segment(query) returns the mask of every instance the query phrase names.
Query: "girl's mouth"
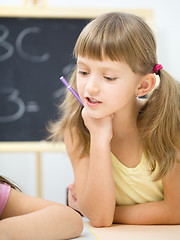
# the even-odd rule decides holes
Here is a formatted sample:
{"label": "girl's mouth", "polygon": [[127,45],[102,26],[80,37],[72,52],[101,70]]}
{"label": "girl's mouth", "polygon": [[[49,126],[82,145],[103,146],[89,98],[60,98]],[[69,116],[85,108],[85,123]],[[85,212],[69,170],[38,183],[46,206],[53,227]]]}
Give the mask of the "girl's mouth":
{"label": "girl's mouth", "polygon": [[86,102],[88,106],[93,107],[94,107],[102,103],[103,102],[98,101],[97,99],[93,98],[86,97]]}

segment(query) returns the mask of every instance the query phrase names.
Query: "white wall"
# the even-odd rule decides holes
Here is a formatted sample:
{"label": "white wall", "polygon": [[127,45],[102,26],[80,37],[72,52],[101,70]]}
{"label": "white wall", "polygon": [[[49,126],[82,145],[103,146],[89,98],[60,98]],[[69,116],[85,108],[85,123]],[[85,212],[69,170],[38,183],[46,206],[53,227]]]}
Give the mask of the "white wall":
{"label": "white wall", "polygon": [[[78,0],[68,0],[64,1],[54,0],[46,0],[50,6],[67,7],[90,7],[94,8],[98,7],[103,8],[115,8],[119,9],[128,8],[149,8],[154,10],[155,14],[156,34],[157,38],[159,62],[163,65],[166,70],[170,72],[176,79],[180,81],[180,71],[179,62],[180,48],[180,1],[178,0],[137,0],[97,0],[86,1]],[[65,203],[65,193],[67,185],[73,180],[73,172],[69,161],[67,155],[47,153],[43,155],[43,197],[53,200]],[[0,154],[0,173],[6,175],[14,180],[21,185],[25,192],[32,195],[36,195],[35,155],[31,154]],[[0,5],[19,5],[24,1],[20,0],[0,0]]]}
{"label": "white wall", "polygon": [[[67,186],[72,183],[74,178],[72,168],[70,162],[66,153],[46,153],[48,152],[42,154],[41,160],[42,170],[42,197],[51,200],[52,200],[66,204],[66,196]],[[37,185],[37,181],[38,181],[36,172],[37,168],[36,161],[36,155],[33,153],[0,153],[0,174],[7,177],[11,180],[18,184],[22,191],[28,194],[33,196],[37,196],[38,192]]]}
{"label": "white wall", "polygon": [[6,176],[12,181],[13,181],[18,184],[18,185],[22,190],[31,195],[36,196],[37,191],[36,186],[36,181],[37,181],[36,177],[36,173],[35,168],[36,170],[35,154],[33,153],[27,153],[29,154],[21,153],[22,154],[16,153],[1,153],[0,156],[0,175]]}
{"label": "white wall", "polygon": [[66,193],[68,185],[72,183],[74,178],[73,173],[72,167],[71,166],[70,161],[66,153],[59,153],[61,154],[53,153],[47,153],[43,154],[43,172],[42,176],[43,188],[43,197],[47,199],[57,201],[62,203],[66,203]]}

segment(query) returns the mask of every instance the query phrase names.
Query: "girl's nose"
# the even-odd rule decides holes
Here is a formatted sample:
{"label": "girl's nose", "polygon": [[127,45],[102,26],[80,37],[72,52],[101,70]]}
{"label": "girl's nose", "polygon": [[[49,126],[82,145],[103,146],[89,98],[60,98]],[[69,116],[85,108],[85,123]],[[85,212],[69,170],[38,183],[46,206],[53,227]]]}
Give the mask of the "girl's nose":
{"label": "girl's nose", "polygon": [[86,91],[90,94],[88,95],[93,96],[97,95],[97,93],[98,93],[100,89],[99,90],[98,82],[97,78],[93,77],[89,77],[89,78],[86,84]]}

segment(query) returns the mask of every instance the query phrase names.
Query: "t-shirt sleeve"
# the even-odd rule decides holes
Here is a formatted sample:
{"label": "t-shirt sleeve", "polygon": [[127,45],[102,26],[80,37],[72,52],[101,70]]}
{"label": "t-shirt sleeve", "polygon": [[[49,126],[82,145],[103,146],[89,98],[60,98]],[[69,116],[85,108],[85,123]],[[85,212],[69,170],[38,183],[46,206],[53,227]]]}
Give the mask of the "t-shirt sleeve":
{"label": "t-shirt sleeve", "polygon": [[11,187],[10,186],[6,184],[1,184],[0,182],[0,215],[1,215],[6,205],[10,192]]}

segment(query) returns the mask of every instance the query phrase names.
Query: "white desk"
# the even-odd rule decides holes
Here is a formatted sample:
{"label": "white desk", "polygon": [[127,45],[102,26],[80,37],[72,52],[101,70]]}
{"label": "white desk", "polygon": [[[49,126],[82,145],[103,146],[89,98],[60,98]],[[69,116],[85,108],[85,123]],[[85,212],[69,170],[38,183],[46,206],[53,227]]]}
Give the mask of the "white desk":
{"label": "white desk", "polygon": [[77,240],[130,240],[180,240],[180,225],[129,225],[113,224],[111,227],[107,228],[95,228],[93,227],[89,224],[87,219],[84,219],[84,229],[81,235]]}

